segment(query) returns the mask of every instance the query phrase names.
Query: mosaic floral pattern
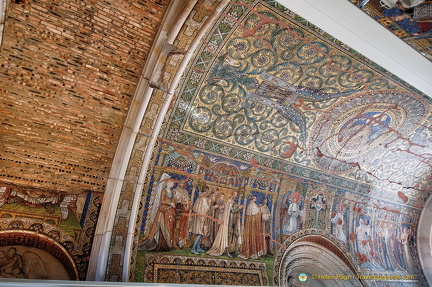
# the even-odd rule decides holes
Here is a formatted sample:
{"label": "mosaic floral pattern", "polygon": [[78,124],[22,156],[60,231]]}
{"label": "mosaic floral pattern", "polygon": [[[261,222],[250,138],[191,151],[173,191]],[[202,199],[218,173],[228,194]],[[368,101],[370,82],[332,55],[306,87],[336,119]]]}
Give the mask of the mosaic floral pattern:
{"label": "mosaic floral pattern", "polygon": [[[214,141],[226,143],[269,155],[308,165],[309,161],[303,150],[310,149],[306,141],[312,125],[320,114],[337,100],[357,93],[361,90],[372,91],[395,88],[395,84],[387,78],[377,73],[375,69],[353,58],[333,43],[322,39],[320,34],[305,30],[288,18],[279,22],[276,12],[258,5],[254,12],[248,11],[242,16],[245,20],[228,34],[216,29],[215,35],[225,35],[223,47],[210,59],[207,45],[197,57],[197,64],[192,73],[206,69],[208,74],[202,73],[202,80],[197,82],[195,78],[187,83],[178,108],[181,113],[176,113],[177,120],[171,123],[169,138],[181,142],[190,137],[205,137]],[[180,128],[187,133],[180,137],[175,133]],[[232,19],[230,10],[222,19]],[[188,101],[190,106],[188,111],[184,108]],[[237,12],[238,6],[234,5],[231,9]],[[279,90],[279,98],[274,96],[276,90]],[[256,30],[255,34],[248,34]]]}

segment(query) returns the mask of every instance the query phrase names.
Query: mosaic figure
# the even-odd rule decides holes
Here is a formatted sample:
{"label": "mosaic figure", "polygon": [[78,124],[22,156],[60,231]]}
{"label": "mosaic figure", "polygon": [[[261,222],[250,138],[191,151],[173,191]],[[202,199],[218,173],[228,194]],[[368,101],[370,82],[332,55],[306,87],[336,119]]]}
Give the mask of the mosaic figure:
{"label": "mosaic figure", "polygon": [[[287,235],[291,234],[298,230],[301,222],[301,215],[303,208],[303,201],[300,194],[298,192],[294,192],[291,196],[286,198],[283,200],[284,204],[282,214],[282,234]],[[283,196],[286,197],[287,195]]]}
{"label": "mosaic figure", "polygon": [[22,255],[18,254],[16,247],[10,247],[6,254],[3,250],[0,250],[0,278],[8,278],[31,279],[44,279],[48,278],[46,267],[40,256],[35,253],[31,251],[27,251]]}
{"label": "mosaic figure", "polygon": [[401,251],[402,256],[401,261],[403,266],[406,271],[413,272],[414,270],[414,264],[411,252],[411,248],[412,248],[414,244],[413,245],[411,241],[413,238],[412,229],[402,225],[399,235],[399,240],[401,244],[400,247],[402,249],[402,253]]}
{"label": "mosaic figure", "polygon": [[[211,247],[207,252],[208,255],[216,256],[220,256],[225,253],[228,257],[232,257],[228,250],[229,244],[229,222],[231,210],[235,201],[236,195],[235,191],[232,196],[228,199],[227,203],[223,202],[223,213],[221,218],[216,218],[218,219],[219,227],[214,241]],[[224,198],[224,194],[222,192],[219,198],[218,205],[222,206],[221,200]]]}
{"label": "mosaic figure", "polygon": [[176,204],[177,209],[176,210],[176,223],[175,227],[174,236],[173,247],[177,249],[182,248],[185,244],[188,231],[189,214],[192,204],[190,197],[187,190],[185,189],[186,185],[186,181],[181,181],[176,188],[173,189],[174,195],[174,201]]}
{"label": "mosaic figure", "polygon": [[315,215],[313,219],[313,226],[318,227],[323,227],[323,222],[322,217],[323,217],[326,210],[326,199],[325,199],[323,194],[318,194],[317,197],[312,199],[312,203],[310,204],[310,208],[315,211]]}
{"label": "mosaic figure", "polygon": [[193,244],[191,248],[191,253],[195,254],[199,254],[206,251],[201,248],[201,238],[204,236],[208,236],[210,232],[210,226],[209,215],[211,203],[210,199],[213,191],[207,186],[204,186],[193,206],[192,211],[192,218],[189,225],[189,231],[196,235]]}
{"label": "mosaic figure", "polygon": [[375,238],[374,228],[370,223],[370,219],[359,217],[359,223],[355,230],[356,238],[356,246],[357,250],[356,255],[365,268],[370,269],[379,270],[383,269],[377,261],[375,257],[374,250],[376,244],[374,240]]}
{"label": "mosaic figure", "polygon": [[76,196],[74,195],[67,195],[60,204],[59,206],[63,221],[64,220],[66,220],[68,216],[69,212],[69,206],[71,203],[72,202],[76,200]]}
{"label": "mosaic figure", "polygon": [[223,215],[223,211],[225,203],[225,195],[223,192],[219,194],[219,190],[216,186],[211,194],[209,200],[210,208],[209,215],[206,220],[208,222],[205,224],[209,226],[209,231],[208,235],[201,238],[201,245],[204,250],[209,250],[215,240]]}
{"label": "mosaic figure", "polygon": [[379,249],[376,253],[381,266],[386,270],[394,270],[390,255],[393,252],[389,248],[390,233],[387,222],[382,222],[378,231],[377,232],[377,245]]}
{"label": "mosaic figure", "polygon": [[0,277],[5,278],[26,278],[25,274],[23,272],[23,263],[22,256],[16,253],[16,249],[12,247],[8,250],[7,255],[5,255],[3,250],[0,259]]}
{"label": "mosaic figure", "polygon": [[269,255],[273,255],[271,251],[271,239],[272,241],[271,235],[272,237],[271,231],[272,215],[270,210],[268,206],[268,198],[269,197],[265,196],[262,203],[260,205],[263,218],[264,222],[264,233],[266,254]]}
{"label": "mosaic figure", "polygon": [[147,235],[145,235],[144,239],[140,246],[144,251],[169,251],[173,246],[173,238],[175,223],[175,212],[176,212],[173,192],[174,182],[167,180],[171,177],[167,174],[163,174],[155,190],[155,198],[149,222],[150,226],[151,226]]}
{"label": "mosaic figure", "polygon": [[264,225],[262,213],[260,208],[256,202],[257,198],[256,195],[252,195],[249,204],[247,205],[244,232],[242,244],[240,248],[240,252],[239,257],[245,259],[256,259],[266,254],[263,230],[264,232]]}
{"label": "mosaic figure", "polygon": [[359,116],[349,120],[342,127],[338,136],[338,141],[341,147],[348,149],[358,149],[367,145],[381,135],[387,130],[391,123],[391,118],[388,114],[379,112],[365,112]]}
{"label": "mosaic figure", "polygon": [[237,255],[239,254],[239,242],[241,241],[240,224],[240,212],[244,206],[236,203],[238,195],[237,191],[232,194],[233,202],[231,206],[231,209],[229,221],[228,235],[229,239],[229,243],[228,252],[232,254]]}
{"label": "mosaic figure", "polygon": [[331,220],[332,226],[332,232],[335,237],[342,242],[345,243],[347,242],[347,235],[346,230],[348,230],[346,216],[348,211],[347,210],[347,205],[341,202],[342,203],[337,204],[336,208],[336,212],[334,216],[333,216]]}
{"label": "mosaic figure", "polygon": [[[432,23],[430,21],[431,17],[430,12],[430,3],[413,8],[406,8],[402,5],[399,4],[394,7],[389,8],[383,10],[383,15],[390,18],[396,22],[408,33],[413,36],[421,35],[426,32],[430,38],[430,31],[432,27]],[[424,10],[429,12],[424,13],[423,11],[419,13],[418,10]],[[421,15],[419,18],[419,14]]]}

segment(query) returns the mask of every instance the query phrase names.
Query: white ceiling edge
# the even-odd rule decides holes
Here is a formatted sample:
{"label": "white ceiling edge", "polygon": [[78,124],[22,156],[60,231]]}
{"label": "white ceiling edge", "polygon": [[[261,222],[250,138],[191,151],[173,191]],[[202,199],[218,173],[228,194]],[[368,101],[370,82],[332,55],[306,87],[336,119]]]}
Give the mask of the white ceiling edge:
{"label": "white ceiling edge", "polygon": [[3,32],[5,24],[5,17],[6,9],[8,2],[8,0],[0,0],[0,49],[1,47],[3,35]]}
{"label": "white ceiling edge", "polygon": [[408,83],[432,98],[432,62],[427,59],[377,22],[359,8],[354,5],[347,0],[278,0],[279,3],[339,40],[377,64]]}

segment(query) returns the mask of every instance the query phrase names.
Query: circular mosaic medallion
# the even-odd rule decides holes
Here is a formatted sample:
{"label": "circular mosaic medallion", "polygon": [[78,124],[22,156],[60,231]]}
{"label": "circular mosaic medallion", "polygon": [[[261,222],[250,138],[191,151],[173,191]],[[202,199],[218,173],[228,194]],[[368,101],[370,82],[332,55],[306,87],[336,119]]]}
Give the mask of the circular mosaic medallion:
{"label": "circular mosaic medallion", "polygon": [[356,94],[337,105],[333,106],[318,119],[313,131],[310,143],[312,157],[318,166],[333,173],[343,173],[359,165],[366,165],[373,161],[377,156],[381,156],[387,152],[390,144],[407,137],[423,120],[428,111],[425,101],[420,98],[390,91],[382,91],[374,93]]}

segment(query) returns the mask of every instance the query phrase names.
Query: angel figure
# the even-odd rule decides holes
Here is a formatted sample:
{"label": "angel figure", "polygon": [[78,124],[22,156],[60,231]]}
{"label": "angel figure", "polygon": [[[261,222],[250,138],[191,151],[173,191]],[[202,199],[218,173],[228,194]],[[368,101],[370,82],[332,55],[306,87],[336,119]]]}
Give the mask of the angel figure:
{"label": "angel figure", "polygon": [[147,225],[151,228],[147,228],[143,240],[140,245],[140,249],[147,251],[169,251],[173,246],[173,237],[175,225],[176,206],[174,200],[174,194],[173,192],[174,182],[168,179],[172,178],[168,174],[164,173],[156,186],[153,205]]}

